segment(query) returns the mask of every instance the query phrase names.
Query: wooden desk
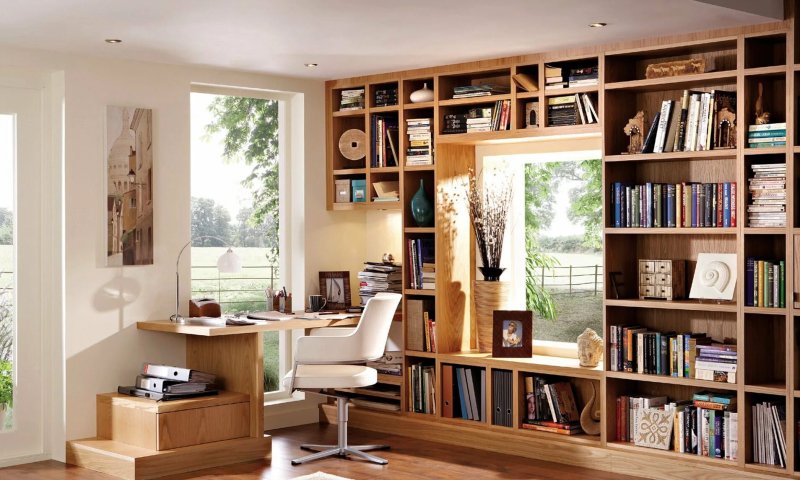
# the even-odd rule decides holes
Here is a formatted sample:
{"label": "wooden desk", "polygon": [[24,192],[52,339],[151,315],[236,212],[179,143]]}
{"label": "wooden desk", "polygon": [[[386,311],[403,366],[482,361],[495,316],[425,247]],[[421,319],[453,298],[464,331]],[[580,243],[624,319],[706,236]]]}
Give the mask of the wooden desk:
{"label": "wooden desk", "polygon": [[263,437],[263,405],[264,401],[263,378],[263,363],[264,353],[261,332],[319,328],[331,326],[352,326],[358,323],[359,317],[341,320],[313,320],[295,319],[279,321],[271,321],[254,325],[236,326],[204,326],[180,324],[165,320],[137,322],[137,329],[186,335],[186,367],[215,374],[220,388],[229,391],[243,393],[250,395],[251,420],[250,437]]}

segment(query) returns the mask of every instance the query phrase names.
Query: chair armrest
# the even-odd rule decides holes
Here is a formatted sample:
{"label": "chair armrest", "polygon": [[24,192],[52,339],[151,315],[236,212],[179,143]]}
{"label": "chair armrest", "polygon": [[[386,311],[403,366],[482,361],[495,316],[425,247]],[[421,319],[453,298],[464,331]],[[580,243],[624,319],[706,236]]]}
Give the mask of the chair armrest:
{"label": "chair armrest", "polygon": [[352,336],[307,336],[298,338],[295,354],[295,362],[298,364],[322,364],[351,363],[365,361],[367,360],[363,358],[358,358],[355,340]]}
{"label": "chair armrest", "polygon": [[320,328],[312,329],[309,336],[313,336],[318,337],[318,336],[337,337],[347,336],[352,334],[356,331],[356,327],[322,327]]}

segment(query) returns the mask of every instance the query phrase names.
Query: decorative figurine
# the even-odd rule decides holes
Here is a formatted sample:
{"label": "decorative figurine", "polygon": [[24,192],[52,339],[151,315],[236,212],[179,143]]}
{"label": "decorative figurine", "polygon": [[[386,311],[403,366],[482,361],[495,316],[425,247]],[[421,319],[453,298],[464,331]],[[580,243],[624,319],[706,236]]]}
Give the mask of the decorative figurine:
{"label": "decorative figurine", "polygon": [[393,264],[394,262],[394,258],[392,254],[390,253],[384,253],[382,257],[382,262],[386,264]]}
{"label": "decorative figurine", "polygon": [[764,111],[763,88],[763,83],[758,81],[758,96],[756,100],[755,107],[755,125],[770,124],[770,113]]}
{"label": "decorative figurine", "polygon": [[592,386],[592,395],[591,397],[582,411],[580,417],[580,423],[581,427],[587,435],[591,435],[596,436],[600,434],[600,415],[599,406],[595,406],[597,393],[594,382],[590,382]]}
{"label": "decorative figurine", "polygon": [[643,138],[645,130],[645,115],[644,111],[640,111],[632,118],[628,122],[625,126],[624,129],[625,134],[629,137],[629,145],[626,153],[631,154],[636,154],[641,152],[643,147]]}
{"label": "decorative figurine", "polygon": [[577,340],[578,352],[578,357],[580,362],[580,366],[585,367],[596,367],[603,356],[603,340],[592,328],[586,328],[584,332],[578,336]]}
{"label": "decorative figurine", "polygon": [[727,106],[723,106],[716,114],[717,126],[717,140],[715,148],[736,148],[736,115]]}

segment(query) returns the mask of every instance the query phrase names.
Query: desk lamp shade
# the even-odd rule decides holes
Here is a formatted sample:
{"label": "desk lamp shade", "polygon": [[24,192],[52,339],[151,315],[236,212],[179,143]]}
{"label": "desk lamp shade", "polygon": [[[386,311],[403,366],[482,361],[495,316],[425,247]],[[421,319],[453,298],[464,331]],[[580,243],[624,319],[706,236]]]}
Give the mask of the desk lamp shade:
{"label": "desk lamp shade", "polygon": [[241,263],[241,259],[233,252],[231,248],[228,248],[227,252],[220,256],[217,263],[217,266],[220,273],[237,273],[241,271],[242,267]]}

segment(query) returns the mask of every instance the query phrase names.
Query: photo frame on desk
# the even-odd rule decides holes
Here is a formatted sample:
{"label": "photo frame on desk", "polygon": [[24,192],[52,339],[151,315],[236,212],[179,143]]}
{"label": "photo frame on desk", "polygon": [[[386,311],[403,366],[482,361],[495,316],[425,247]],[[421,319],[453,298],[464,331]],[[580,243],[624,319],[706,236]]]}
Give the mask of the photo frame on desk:
{"label": "photo frame on desk", "polygon": [[349,271],[338,271],[334,272],[319,272],[319,282],[320,294],[324,296],[327,302],[325,307],[330,310],[345,310],[351,306],[351,296]]}

